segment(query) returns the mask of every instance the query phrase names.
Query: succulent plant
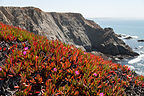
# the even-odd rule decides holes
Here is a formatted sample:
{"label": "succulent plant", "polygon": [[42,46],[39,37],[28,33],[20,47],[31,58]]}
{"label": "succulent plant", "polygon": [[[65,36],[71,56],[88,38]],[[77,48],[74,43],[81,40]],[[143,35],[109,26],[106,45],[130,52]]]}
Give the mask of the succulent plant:
{"label": "succulent plant", "polygon": [[[102,60],[104,59],[99,56],[96,56],[78,49],[72,45],[65,44],[57,40],[49,40],[44,36],[35,35],[35,34],[27,31],[20,28],[7,25],[0,23],[0,41],[11,42],[19,42],[22,47],[19,47],[18,43],[13,44],[8,48],[10,52],[6,58],[5,63],[0,68],[0,88],[2,89],[6,84],[11,90],[15,90],[15,95],[20,96],[27,96],[40,95],[44,96],[55,95],[74,95],[81,96],[79,95],[86,96],[96,96],[94,95],[103,96],[120,96],[124,95],[128,93],[128,88],[135,87],[144,88],[144,76],[136,76],[127,66],[123,66],[119,64],[116,64],[111,61]],[[5,49],[0,46],[0,51],[5,51]],[[4,94],[7,90],[2,90]],[[7,84],[5,83],[10,82]]]}

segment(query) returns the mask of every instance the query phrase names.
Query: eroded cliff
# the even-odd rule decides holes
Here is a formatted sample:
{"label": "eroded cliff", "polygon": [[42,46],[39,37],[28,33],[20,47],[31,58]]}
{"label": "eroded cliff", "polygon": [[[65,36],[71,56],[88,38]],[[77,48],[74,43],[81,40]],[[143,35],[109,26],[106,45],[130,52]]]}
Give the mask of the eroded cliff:
{"label": "eroded cliff", "polygon": [[45,12],[37,8],[31,7],[0,7],[0,22],[11,25],[18,26],[22,28],[26,29],[31,32],[33,32],[37,34],[44,35],[48,37],[48,39],[57,39],[61,41],[66,43],[73,44],[80,46],[82,46],[88,51],[95,51],[103,53],[109,56],[117,56],[121,57],[126,56],[134,56],[138,55],[138,54],[132,51],[132,49],[121,40],[120,40],[114,32],[112,28],[106,28],[104,29],[94,22],[90,20],[86,20],[81,14],[77,13],[61,13],[49,12]]}

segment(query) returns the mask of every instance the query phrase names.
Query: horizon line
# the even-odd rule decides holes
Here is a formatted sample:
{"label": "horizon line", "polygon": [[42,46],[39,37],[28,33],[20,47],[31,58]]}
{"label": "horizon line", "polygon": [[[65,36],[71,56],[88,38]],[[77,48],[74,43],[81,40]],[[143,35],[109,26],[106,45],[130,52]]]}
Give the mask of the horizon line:
{"label": "horizon line", "polygon": [[31,5],[33,6],[27,5],[29,6],[21,6],[9,5],[11,6],[5,5],[0,5],[0,7],[22,7],[20,8],[27,7],[31,7],[38,8],[43,11],[46,12],[50,12],[63,13],[78,13],[83,14],[81,15],[85,18],[92,19],[96,18],[101,19],[133,19],[137,20],[135,19],[142,20],[144,19],[144,17],[123,17],[125,16],[120,17],[116,17],[104,16],[106,17],[102,16],[85,16],[82,12],[78,12],[66,11],[47,11],[42,8],[41,8],[37,6],[38,7]]}

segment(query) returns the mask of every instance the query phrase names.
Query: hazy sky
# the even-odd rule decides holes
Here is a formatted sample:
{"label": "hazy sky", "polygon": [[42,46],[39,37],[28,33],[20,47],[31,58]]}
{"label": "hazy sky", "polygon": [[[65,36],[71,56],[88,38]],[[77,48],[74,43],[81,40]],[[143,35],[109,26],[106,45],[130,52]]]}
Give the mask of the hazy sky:
{"label": "hazy sky", "polygon": [[37,7],[43,10],[43,11],[52,12],[73,12],[82,13],[84,17],[90,17],[88,18],[99,17],[115,17],[138,18],[144,18],[144,0],[0,0],[0,6],[32,6]]}

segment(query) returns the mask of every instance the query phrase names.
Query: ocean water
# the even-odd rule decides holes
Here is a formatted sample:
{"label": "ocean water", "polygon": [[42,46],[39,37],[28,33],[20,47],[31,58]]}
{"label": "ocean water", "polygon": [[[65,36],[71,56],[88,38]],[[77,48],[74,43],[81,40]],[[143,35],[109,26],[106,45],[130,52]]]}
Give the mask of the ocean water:
{"label": "ocean water", "polygon": [[[94,18],[90,20],[93,20],[103,28],[109,27],[113,28],[115,33],[119,34],[123,34],[125,36],[120,39],[123,39],[124,40],[126,44],[127,44],[136,52],[140,54],[139,56],[134,58],[128,59],[124,59],[120,61],[116,62],[121,64],[129,66],[131,69],[132,70],[133,70],[140,75],[143,75],[144,77],[144,42],[137,42],[137,40],[139,40],[144,39],[144,18],[143,20],[137,19],[138,20],[134,19],[130,19],[118,18],[117,19],[111,18]],[[127,40],[123,38],[126,37],[127,36],[132,36],[133,38],[134,39]]]}

